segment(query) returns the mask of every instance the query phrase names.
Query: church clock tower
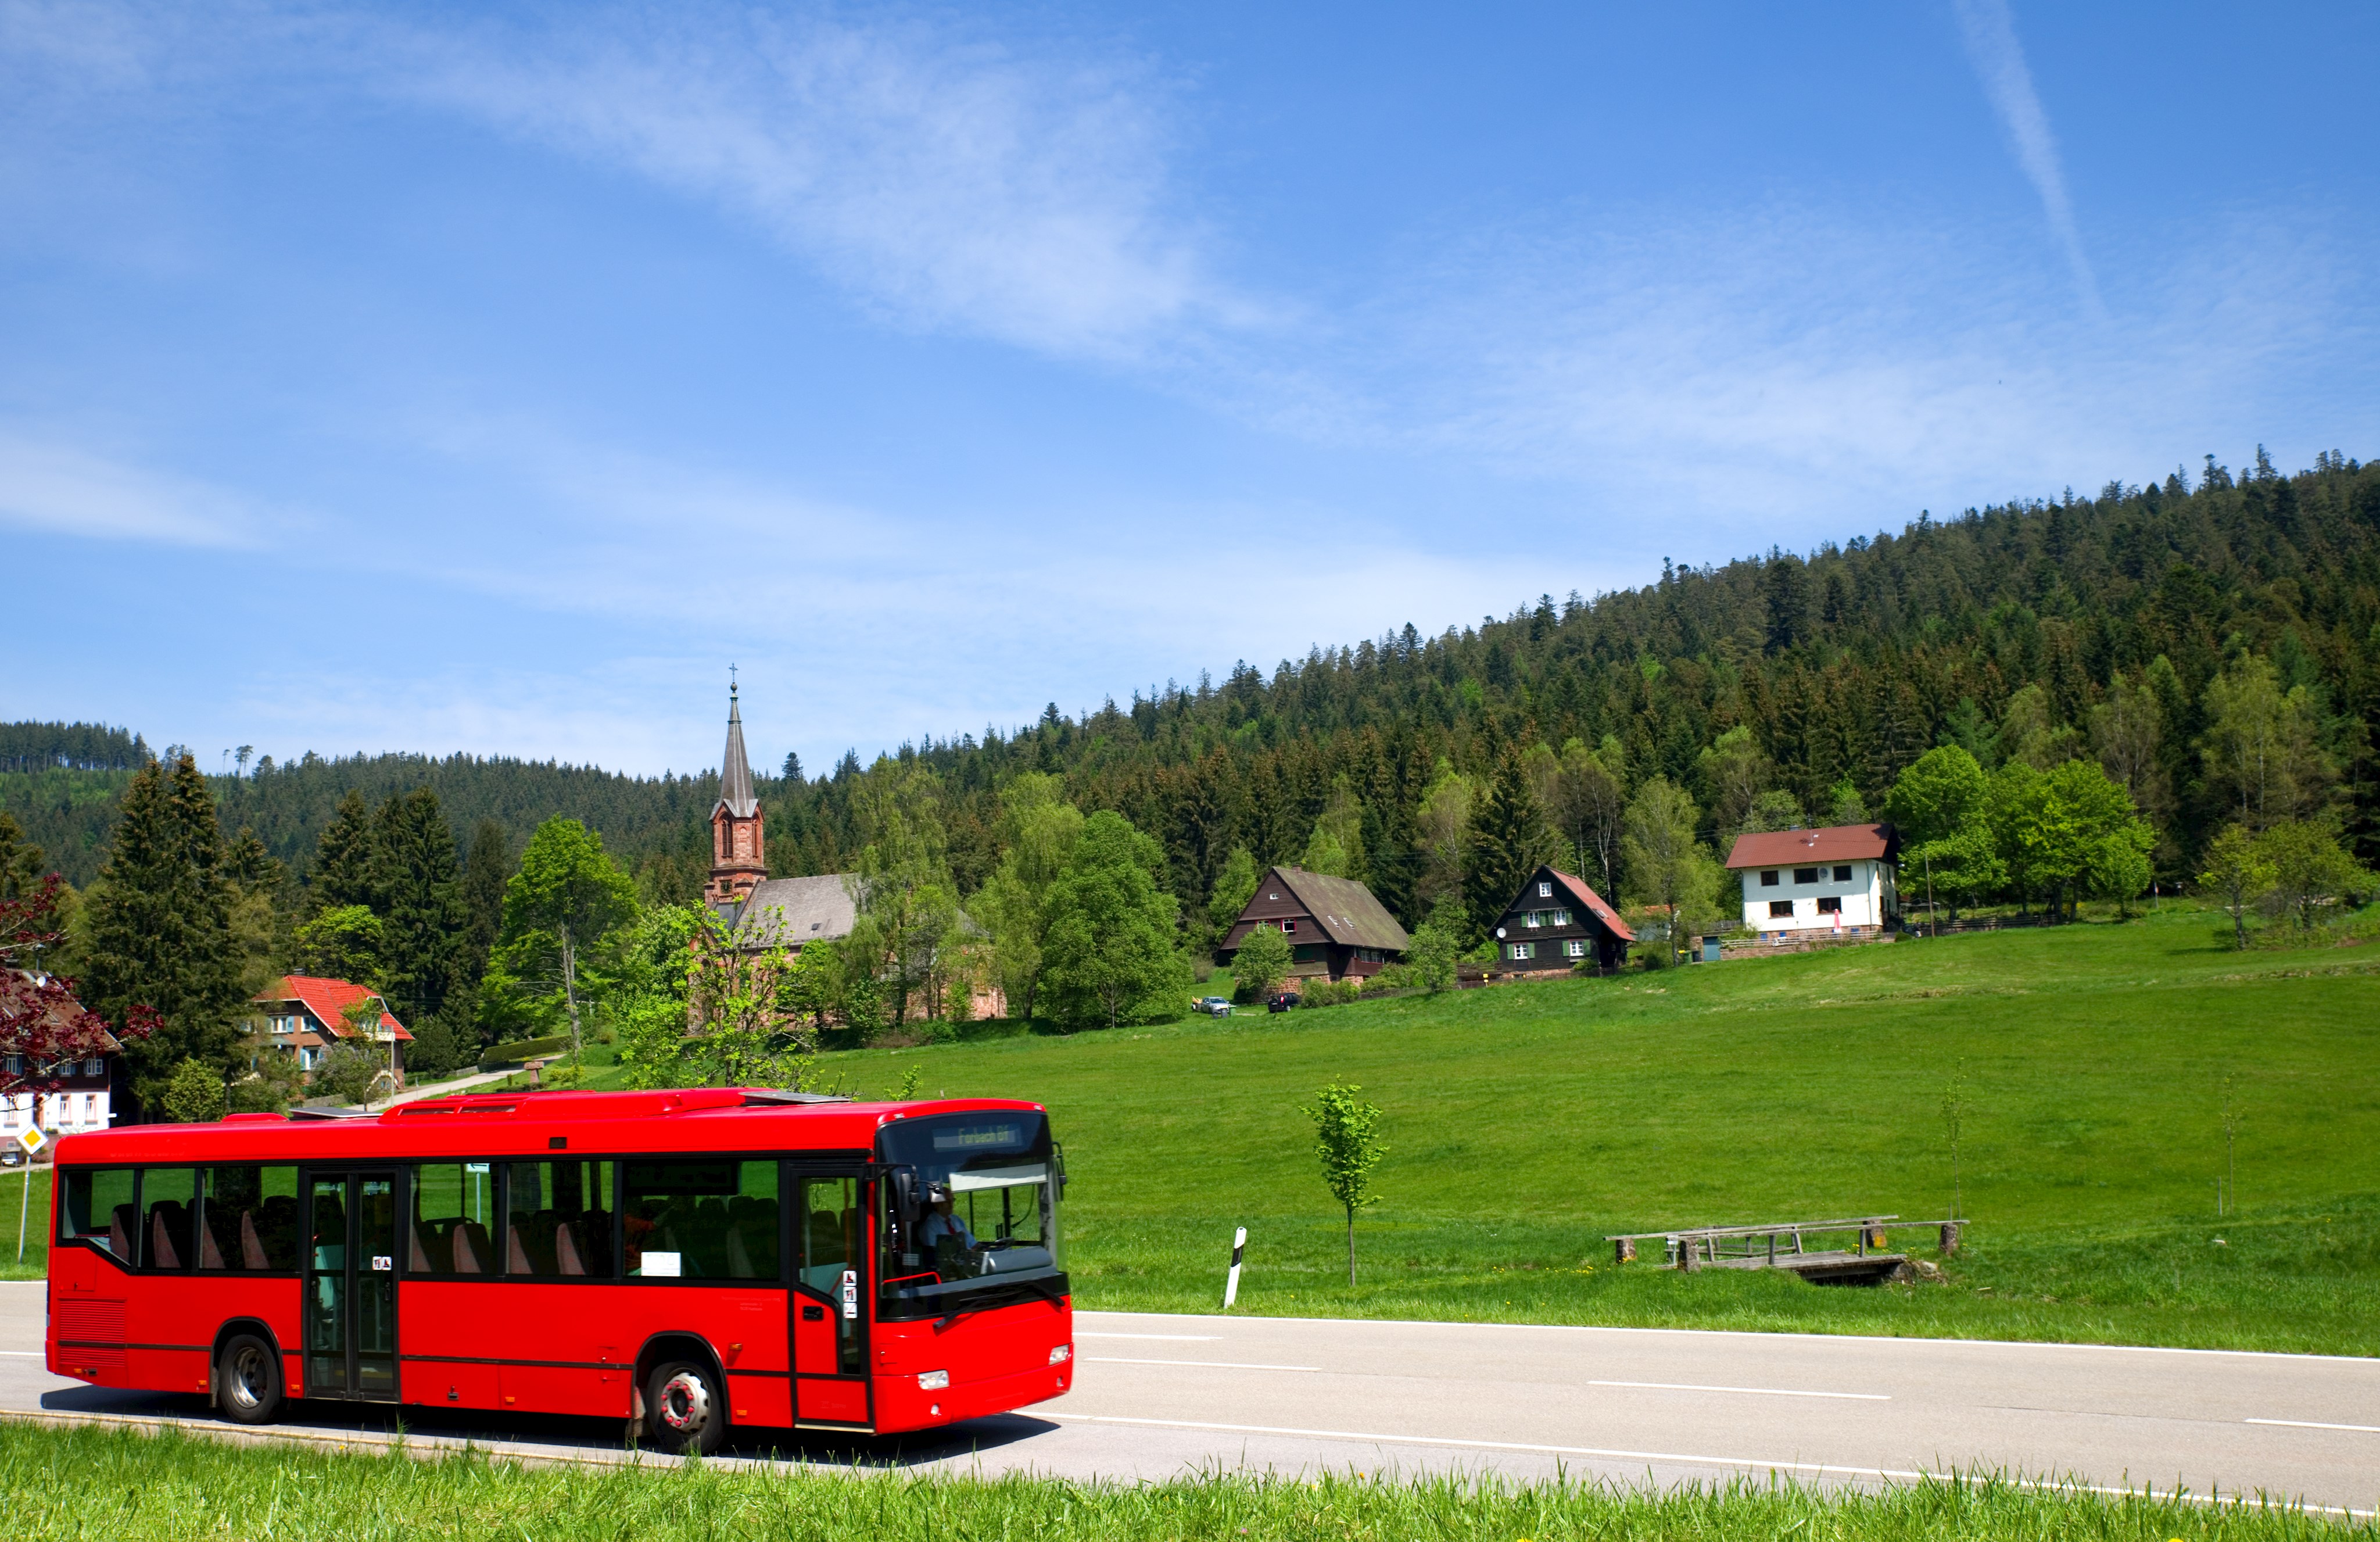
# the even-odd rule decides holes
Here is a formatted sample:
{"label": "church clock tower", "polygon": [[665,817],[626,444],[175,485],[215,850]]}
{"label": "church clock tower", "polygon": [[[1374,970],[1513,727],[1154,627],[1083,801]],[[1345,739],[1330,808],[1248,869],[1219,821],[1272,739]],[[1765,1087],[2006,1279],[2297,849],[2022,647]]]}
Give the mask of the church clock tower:
{"label": "church clock tower", "polygon": [[762,814],[756,798],[743,735],[735,686],[732,683],[725,750],[722,767],[720,798],[710,815],[713,837],[713,861],[703,896],[710,904],[740,903],[766,875]]}

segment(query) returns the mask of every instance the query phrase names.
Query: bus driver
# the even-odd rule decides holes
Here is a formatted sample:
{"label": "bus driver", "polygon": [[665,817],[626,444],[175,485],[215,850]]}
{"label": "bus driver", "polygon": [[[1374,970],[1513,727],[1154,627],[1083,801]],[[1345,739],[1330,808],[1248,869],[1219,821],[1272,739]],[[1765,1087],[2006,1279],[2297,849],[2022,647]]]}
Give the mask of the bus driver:
{"label": "bus driver", "polygon": [[946,1183],[937,1182],[929,1185],[928,1195],[930,1210],[920,1230],[920,1240],[926,1252],[940,1256],[945,1242],[954,1250],[978,1251],[981,1245],[968,1229],[965,1221],[953,1213],[952,1191]]}

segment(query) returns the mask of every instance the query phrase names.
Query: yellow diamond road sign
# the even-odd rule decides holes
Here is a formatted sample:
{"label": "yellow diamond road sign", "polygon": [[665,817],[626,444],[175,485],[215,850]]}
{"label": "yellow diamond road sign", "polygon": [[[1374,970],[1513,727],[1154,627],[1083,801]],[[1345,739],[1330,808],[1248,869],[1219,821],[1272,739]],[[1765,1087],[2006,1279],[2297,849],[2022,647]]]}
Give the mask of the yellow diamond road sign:
{"label": "yellow diamond road sign", "polygon": [[29,1127],[17,1134],[16,1141],[29,1156],[36,1154],[47,1144],[46,1138],[39,1127]]}

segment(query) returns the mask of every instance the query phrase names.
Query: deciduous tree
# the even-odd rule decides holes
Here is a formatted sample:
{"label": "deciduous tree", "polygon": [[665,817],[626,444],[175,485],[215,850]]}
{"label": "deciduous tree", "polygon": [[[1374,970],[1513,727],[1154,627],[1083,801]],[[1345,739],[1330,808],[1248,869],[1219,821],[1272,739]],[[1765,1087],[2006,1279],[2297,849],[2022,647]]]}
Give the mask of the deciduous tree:
{"label": "deciduous tree", "polygon": [[1044,982],[1055,1020],[1072,1025],[1177,1019],[1186,1009],[1190,980],[1188,964],[1178,948],[1178,903],[1162,885],[1163,853],[1159,845],[1113,811],[1101,811],[1087,817],[1066,866],[1051,894]]}
{"label": "deciduous tree", "polygon": [[1316,1153],[1321,1163],[1325,1185],[1342,1206],[1346,1218],[1349,1281],[1352,1288],[1356,1282],[1354,1227],[1356,1212],[1378,1203],[1370,1187],[1372,1175],[1390,1149],[1378,1134],[1382,1110],[1360,1098],[1360,1085],[1330,1083],[1317,1091],[1315,1104],[1299,1108],[1316,1124]]}
{"label": "deciduous tree", "polygon": [[575,819],[554,816],[540,826],[526,848],[519,870],[507,885],[498,961],[504,978],[499,987],[522,997],[531,1010],[551,1018],[557,1010],[567,1021],[575,1061],[583,1056],[580,981],[581,957],[636,913],[634,886],[604,852],[601,838]]}

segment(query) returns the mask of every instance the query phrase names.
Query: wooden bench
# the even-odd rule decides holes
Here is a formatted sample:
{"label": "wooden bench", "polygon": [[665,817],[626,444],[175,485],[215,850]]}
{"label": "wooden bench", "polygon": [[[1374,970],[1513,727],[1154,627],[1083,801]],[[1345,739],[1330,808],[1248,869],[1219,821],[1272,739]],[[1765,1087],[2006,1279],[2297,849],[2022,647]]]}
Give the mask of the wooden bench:
{"label": "wooden bench", "polygon": [[[1888,1225],[1900,1221],[1897,1214],[1861,1217],[1751,1225],[1690,1228],[1664,1231],[1606,1235],[1614,1247],[1615,1263],[1624,1264],[1635,1260],[1638,1243],[1660,1239],[1666,1246],[1665,1267],[1691,1273],[1707,1267],[1740,1269],[1783,1268],[1818,1283],[1877,1283],[1902,1272],[1909,1261],[1905,1254],[1888,1252]],[[1946,1256],[1957,1251],[1962,1220],[1912,1223],[1937,1227],[1940,1252]],[[1807,1244],[1810,1233],[1853,1232],[1852,1246],[1814,1250]]]}

